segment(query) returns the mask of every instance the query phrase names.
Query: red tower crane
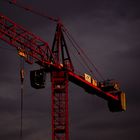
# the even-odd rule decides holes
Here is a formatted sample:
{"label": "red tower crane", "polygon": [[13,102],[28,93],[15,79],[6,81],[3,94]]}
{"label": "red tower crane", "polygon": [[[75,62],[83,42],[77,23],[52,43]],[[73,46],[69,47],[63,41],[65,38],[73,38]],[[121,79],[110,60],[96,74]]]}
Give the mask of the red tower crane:
{"label": "red tower crane", "polygon": [[110,111],[114,112],[125,111],[126,109],[125,93],[120,90],[119,84],[114,81],[110,80],[99,82],[95,81],[91,76],[86,74],[82,75],[75,73],[73,64],[69,53],[64,34],[65,29],[63,25],[60,21],[57,21],[57,25],[53,43],[52,48],[48,45],[48,43],[44,41],[39,37],[28,31],[2,14],[0,14],[0,39],[14,47],[15,47],[19,55],[19,56],[23,57],[26,62],[30,64],[36,63],[40,65],[43,69],[31,71],[30,75],[31,81],[31,86],[37,89],[44,88],[45,86],[45,73],[51,73],[52,93],[52,140],[69,140],[68,113],[68,85],[70,81],[77,85],[81,87],[87,92],[91,94],[96,95],[106,100],[108,104]]}

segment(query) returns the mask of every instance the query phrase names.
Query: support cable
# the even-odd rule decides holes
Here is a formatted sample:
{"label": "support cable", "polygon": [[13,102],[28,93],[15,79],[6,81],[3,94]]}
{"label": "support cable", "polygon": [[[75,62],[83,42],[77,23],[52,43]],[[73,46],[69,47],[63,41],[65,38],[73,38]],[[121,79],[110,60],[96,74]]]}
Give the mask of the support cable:
{"label": "support cable", "polygon": [[[102,74],[101,74],[96,66],[89,58],[85,53],[83,50],[78,44],[72,36],[64,26],[63,27],[64,31],[68,38],[71,42],[73,46],[81,57],[83,59],[81,54],[82,52],[83,55],[92,66],[98,74],[102,79],[103,81],[104,79],[104,78]],[[88,68],[91,73],[93,73],[93,72],[89,67],[88,65]],[[85,61],[87,60],[84,60],[84,63],[87,65]],[[80,54],[79,49],[81,52]]]}
{"label": "support cable", "polygon": [[12,4],[19,8],[23,9],[30,12],[34,14],[42,17],[54,22],[58,22],[58,19],[57,19],[53,17],[49,16],[42,12],[39,12],[26,6],[19,4],[17,4],[16,0],[8,0],[7,2],[10,4]]}
{"label": "support cable", "polygon": [[[87,70],[87,68],[82,62],[84,61],[81,61],[81,57],[80,59],[78,55],[77,57],[77,54],[75,54],[74,50],[70,49],[72,50],[70,50],[72,55],[70,56],[72,56],[76,59],[74,60],[77,61],[81,67],[85,70]],[[75,69],[74,71],[78,73],[79,74],[84,74],[79,71],[80,70]],[[78,69],[79,69],[79,68],[78,67]]]}
{"label": "support cable", "polygon": [[24,96],[23,98],[24,92],[24,61],[22,57],[20,60],[20,77],[21,87],[21,91],[20,104],[21,102],[20,107],[20,139],[22,140],[23,138],[23,110]]}
{"label": "support cable", "polygon": [[97,79],[97,78],[90,67],[89,66],[87,62],[81,54],[81,53],[78,49],[73,41],[67,32],[65,32],[65,34],[70,42],[71,42],[72,46],[74,47],[78,54],[81,58],[81,60],[82,60],[84,64],[92,75]]}

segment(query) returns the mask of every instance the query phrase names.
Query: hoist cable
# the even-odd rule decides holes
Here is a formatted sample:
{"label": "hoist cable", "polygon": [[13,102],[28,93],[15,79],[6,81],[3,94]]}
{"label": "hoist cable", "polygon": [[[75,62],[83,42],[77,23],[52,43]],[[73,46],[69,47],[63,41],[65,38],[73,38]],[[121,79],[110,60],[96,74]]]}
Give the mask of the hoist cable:
{"label": "hoist cable", "polygon": [[[79,51],[80,50],[81,52],[87,60],[92,66],[98,74],[102,78],[102,80],[104,80],[104,78],[103,75],[99,72],[98,68],[96,66],[89,58],[85,53],[82,48],[78,45],[78,43],[75,41],[75,39],[72,37],[72,35],[68,32],[68,30],[66,29],[66,27],[63,26],[64,31],[67,34],[67,36],[69,36],[69,38],[70,38],[71,42],[74,42],[72,44],[74,44],[73,47],[77,47],[77,48],[74,48]],[[77,48],[79,48],[77,49]],[[80,49],[78,50],[78,49]],[[91,71],[92,71],[92,70]]]}
{"label": "hoist cable", "polygon": [[21,89],[20,105],[20,139],[22,140],[23,136],[23,110],[24,96],[24,61],[22,57],[20,60],[20,75]]}

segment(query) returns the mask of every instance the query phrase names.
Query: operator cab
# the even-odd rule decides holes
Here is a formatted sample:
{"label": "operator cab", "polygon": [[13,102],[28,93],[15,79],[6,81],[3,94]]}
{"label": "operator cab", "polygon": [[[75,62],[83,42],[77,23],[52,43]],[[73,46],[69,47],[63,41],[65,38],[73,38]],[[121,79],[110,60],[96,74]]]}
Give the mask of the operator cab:
{"label": "operator cab", "polygon": [[30,78],[31,86],[36,89],[46,88],[45,87],[46,73],[43,69],[38,69],[40,70],[34,70],[30,72]]}

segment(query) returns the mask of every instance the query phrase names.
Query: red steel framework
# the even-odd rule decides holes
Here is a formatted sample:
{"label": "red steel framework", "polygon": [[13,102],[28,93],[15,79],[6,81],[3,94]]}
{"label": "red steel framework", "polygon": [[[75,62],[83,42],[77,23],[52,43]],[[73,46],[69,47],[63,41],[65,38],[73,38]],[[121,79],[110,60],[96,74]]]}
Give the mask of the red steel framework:
{"label": "red steel framework", "polygon": [[74,73],[74,70],[70,57],[62,29],[62,24],[58,22],[54,39],[52,48],[51,50],[48,44],[48,43],[44,41],[39,37],[33,34],[11,20],[5,16],[4,17],[1,13],[0,16],[0,39],[6,42],[17,49],[19,55],[23,57],[28,64],[32,64],[35,62],[44,67],[45,71],[51,73],[52,91],[52,140],[69,140],[68,117],[68,81],[70,81],[85,89],[87,92],[98,96],[104,99],[108,102],[110,102],[114,104],[112,105],[116,108],[115,111],[124,111],[124,108],[123,108],[121,103],[119,94],[112,94],[108,92],[103,91],[102,89],[86,81],[83,76],[77,75],[79,74]]}
{"label": "red steel framework", "polygon": [[52,140],[69,140],[68,131],[68,80],[67,73],[64,71],[61,71],[57,72],[53,72],[51,73],[52,91]]}
{"label": "red steel framework", "polygon": [[44,62],[49,64],[50,62],[50,56],[53,56],[50,48],[47,42],[46,42],[39,38],[41,37],[36,36],[30,32],[29,32],[22,27],[18,25],[8,18],[0,14],[0,38],[9,44],[15,47],[17,50],[22,52],[26,54],[25,59],[27,62],[32,64],[34,62],[34,58],[42,63],[44,63]]}

